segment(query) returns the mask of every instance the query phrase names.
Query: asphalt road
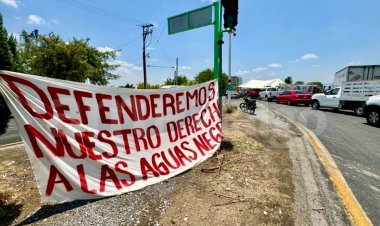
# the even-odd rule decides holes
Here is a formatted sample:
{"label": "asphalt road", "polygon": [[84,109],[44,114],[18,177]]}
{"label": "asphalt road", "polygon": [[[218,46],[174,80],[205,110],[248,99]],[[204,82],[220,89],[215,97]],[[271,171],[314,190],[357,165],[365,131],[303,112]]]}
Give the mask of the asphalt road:
{"label": "asphalt road", "polygon": [[2,145],[17,142],[21,141],[21,138],[18,132],[17,126],[14,119],[11,119],[9,123],[8,122],[8,127],[6,133],[1,135],[0,136],[0,145]]}
{"label": "asphalt road", "polygon": [[297,106],[289,106],[281,104],[271,103],[259,101],[259,108],[262,103],[262,107],[277,111],[301,123],[306,127],[313,131],[327,148],[337,164],[354,194],[374,225],[380,225],[380,128],[372,127],[366,124],[366,118],[354,116],[350,111],[342,111],[336,112],[327,109],[315,110],[301,105]]}

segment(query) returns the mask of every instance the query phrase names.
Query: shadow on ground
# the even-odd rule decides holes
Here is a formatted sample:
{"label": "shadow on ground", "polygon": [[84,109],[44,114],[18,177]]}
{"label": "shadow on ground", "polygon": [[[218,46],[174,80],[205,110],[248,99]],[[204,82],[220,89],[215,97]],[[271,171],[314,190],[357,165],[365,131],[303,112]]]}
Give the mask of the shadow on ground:
{"label": "shadow on ground", "polygon": [[66,211],[74,209],[97,201],[102,200],[103,199],[97,199],[93,200],[79,200],[57,204],[49,205],[44,205],[35,213],[23,221],[16,225],[25,225],[33,223],[44,219],[54,215],[62,213]]}
{"label": "shadow on ground", "polygon": [[232,151],[234,147],[233,143],[231,141],[223,139],[221,143],[220,150],[228,151]]}
{"label": "shadow on ground", "polygon": [[0,202],[0,225],[11,225],[11,224],[21,213],[22,205],[14,203],[7,204]]}

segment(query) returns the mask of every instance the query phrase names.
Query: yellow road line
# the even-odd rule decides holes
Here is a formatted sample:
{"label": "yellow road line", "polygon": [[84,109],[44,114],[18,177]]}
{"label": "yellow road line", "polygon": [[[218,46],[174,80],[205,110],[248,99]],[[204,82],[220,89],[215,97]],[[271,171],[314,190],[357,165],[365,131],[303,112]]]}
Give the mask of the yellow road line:
{"label": "yellow road line", "polygon": [[299,123],[276,111],[273,111],[274,113],[279,115],[287,120],[297,127],[302,133],[305,138],[310,144],[316,153],[319,159],[322,163],[333,184],[345,207],[348,213],[353,224],[357,226],[371,226],[373,225],[354,195],[336,164],[334,160],[327,149],[313,132]]}
{"label": "yellow road line", "polygon": [[20,142],[16,142],[2,145],[0,145],[0,148],[8,147],[20,144],[24,144],[23,143],[21,140]]}

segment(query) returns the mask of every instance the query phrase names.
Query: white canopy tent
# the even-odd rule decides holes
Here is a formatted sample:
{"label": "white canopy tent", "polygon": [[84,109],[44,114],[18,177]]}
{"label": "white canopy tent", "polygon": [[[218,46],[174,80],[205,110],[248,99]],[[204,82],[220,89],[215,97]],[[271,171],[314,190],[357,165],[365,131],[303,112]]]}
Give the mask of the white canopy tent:
{"label": "white canopy tent", "polygon": [[251,80],[246,83],[238,86],[241,88],[258,88],[271,87],[275,87],[280,86],[286,83],[279,79],[274,79],[272,80]]}

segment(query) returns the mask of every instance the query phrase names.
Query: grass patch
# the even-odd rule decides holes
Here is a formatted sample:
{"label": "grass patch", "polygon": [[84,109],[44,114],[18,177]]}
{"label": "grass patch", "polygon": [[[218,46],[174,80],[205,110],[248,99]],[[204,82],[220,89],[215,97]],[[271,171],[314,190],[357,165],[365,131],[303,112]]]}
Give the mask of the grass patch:
{"label": "grass patch", "polygon": [[224,109],[224,113],[231,114],[238,108],[235,106],[226,106]]}

